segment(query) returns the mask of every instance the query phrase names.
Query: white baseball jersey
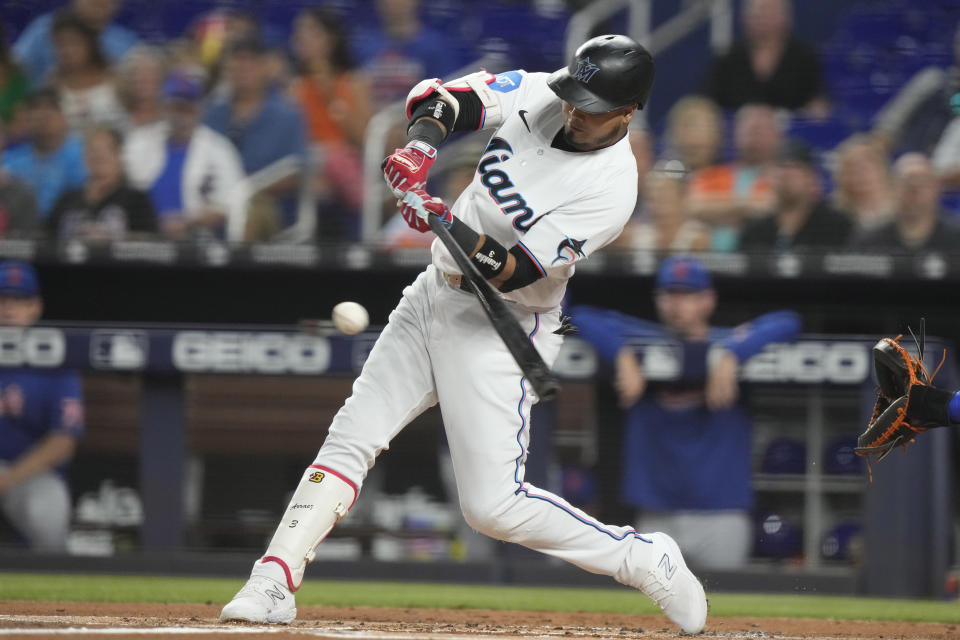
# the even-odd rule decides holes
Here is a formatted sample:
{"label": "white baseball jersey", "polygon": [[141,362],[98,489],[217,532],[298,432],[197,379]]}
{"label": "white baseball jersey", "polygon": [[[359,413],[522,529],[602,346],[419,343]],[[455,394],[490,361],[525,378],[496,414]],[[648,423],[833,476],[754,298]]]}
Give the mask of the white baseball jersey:
{"label": "white baseball jersey", "polygon": [[[576,263],[615,239],[631,216],[637,199],[637,168],[627,136],[609,147],[589,152],[569,152],[550,146],[563,124],[561,101],[545,82],[548,74],[513,71],[490,77],[488,84],[499,101],[502,121],[481,156],[474,179],[452,207],[452,213],[476,231],[491,237],[509,249],[518,244],[533,260],[545,277],[504,296],[536,312],[557,308],[564,294],[566,281],[573,275]],[[433,264],[443,272],[460,273],[456,264],[439,239],[432,244]]]}

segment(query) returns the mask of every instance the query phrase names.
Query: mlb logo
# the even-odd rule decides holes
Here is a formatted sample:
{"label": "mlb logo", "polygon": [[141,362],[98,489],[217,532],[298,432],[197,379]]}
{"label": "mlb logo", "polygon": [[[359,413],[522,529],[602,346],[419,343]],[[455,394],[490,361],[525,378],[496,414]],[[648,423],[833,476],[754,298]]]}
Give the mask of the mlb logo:
{"label": "mlb logo", "polygon": [[102,330],[92,332],[90,342],[90,356],[91,364],[94,368],[116,370],[137,370],[142,369],[146,366],[149,349],[149,342],[146,332],[131,330]]}

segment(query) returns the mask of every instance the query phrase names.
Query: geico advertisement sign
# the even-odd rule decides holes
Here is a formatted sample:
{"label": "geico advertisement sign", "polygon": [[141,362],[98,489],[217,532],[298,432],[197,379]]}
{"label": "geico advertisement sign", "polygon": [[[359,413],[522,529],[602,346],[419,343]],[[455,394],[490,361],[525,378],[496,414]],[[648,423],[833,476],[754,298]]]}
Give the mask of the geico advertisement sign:
{"label": "geico advertisement sign", "polygon": [[57,367],[63,364],[66,351],[66,343],[64,335],[61,330],[49,328],[26,328],[0,327],[0,366],[14,366]]}
{"label": "geico advertisement sign", "polygon": [[770,345],[762,352],[749,359],[743,369],[742,379],[753,382],[783,382],[812,383],[829,382],[845,384],[857,384],[867,380],[872,362],[871,345],[854,342],[814,342],[813,341]]}
{"label": "geico advertisement sign", "polygon": [[[819,341],[807,340],[793,343],[779,343],[768,345],[762,352],[751,357],[743,366],[740,379],[747,382],[766,383],[821,383],[858,384],[867,380],[870,373],[872,358],[869,344],[855,341]],[[652,339],[634,339],[630,344],[637,350],[647,379],[653,381],[667,381],[676,379],[680,376],[684,357],[682,344],[678,342]],[[708,354],[708,363],[721,356],[723,349],[718,345],[713,345]],[[581,369],[578,377],[584,377]],[[582,356],[581,363],[586,363]]]}
{"label": "geico advertisement sign", "polygon": [[328,341],[321,337],[292,334],[264,332],[216,332],[188,331],[175,334],[173,345],[173,363],[177,369],[193,372],[200,371],[316,374],[326,372],[330,363],[330,347]]}

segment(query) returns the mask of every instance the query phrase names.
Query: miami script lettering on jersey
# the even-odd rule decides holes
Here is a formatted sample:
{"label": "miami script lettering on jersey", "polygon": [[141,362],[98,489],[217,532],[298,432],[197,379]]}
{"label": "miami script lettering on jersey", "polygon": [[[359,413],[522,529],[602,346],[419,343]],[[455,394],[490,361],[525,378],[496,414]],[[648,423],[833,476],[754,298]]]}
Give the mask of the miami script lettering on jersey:
{"label": "miami script lettering on jersey", "polygon": [[512,157],[513,151],[511,145],[501,138],[495,137],[490,141],[483,154],[477,170],[481,177],[481,183],[486,187],[491,198],[497,203],[504,214],[514,216],[512,223],[515,228],[525,232],[535,223],[534,212],[528,205],[523,196],[515,190],[515,185],[503,169],[496,166]]}

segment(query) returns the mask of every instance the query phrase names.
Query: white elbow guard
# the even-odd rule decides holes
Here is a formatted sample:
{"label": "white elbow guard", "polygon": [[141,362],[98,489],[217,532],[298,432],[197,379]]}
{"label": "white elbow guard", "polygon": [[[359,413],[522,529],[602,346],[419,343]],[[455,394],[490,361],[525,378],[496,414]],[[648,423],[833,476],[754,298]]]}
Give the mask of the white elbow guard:
{"label": "white elbow guard", "polygon": [[440,78],[424,79],[413,87],[406,98],[405,113],[408,120],[412,117],[412,113],[416,104],[430,97],[434,94],[438,95],[439,99],[448,104],[454,113],[454,123],[459,113],[460,104],[448,91],[441,83]]}
{"label": "white elbow guard", "polygon": [[448,91],[473,91],[480,99],[484,109],[483,119],[479,128],[485,128],[501,124],[503,118],[500,102],[496,93],[490,87],[497,77],[485,70],[481,70],[443,84]]}

